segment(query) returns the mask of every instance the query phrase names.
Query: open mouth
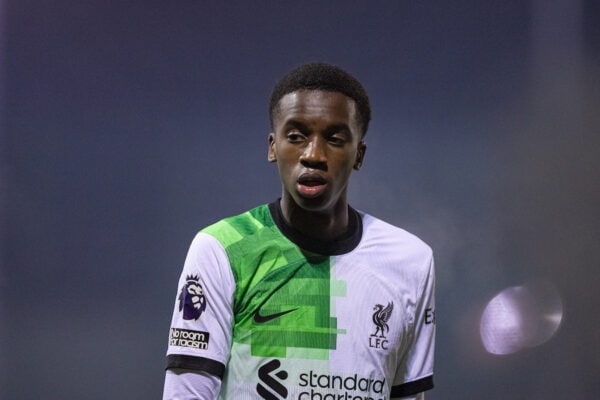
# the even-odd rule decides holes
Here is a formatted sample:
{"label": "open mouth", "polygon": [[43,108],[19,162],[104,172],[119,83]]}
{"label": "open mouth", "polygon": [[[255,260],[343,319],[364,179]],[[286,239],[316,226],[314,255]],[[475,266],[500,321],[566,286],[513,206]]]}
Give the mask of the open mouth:
{"label": "open mouth", "polygon": [[319,175],[304,174],[299,177],[298,182],[298,190],[300,194],[306,197],[315,197],[319,195],[324,191],[327,181]]}

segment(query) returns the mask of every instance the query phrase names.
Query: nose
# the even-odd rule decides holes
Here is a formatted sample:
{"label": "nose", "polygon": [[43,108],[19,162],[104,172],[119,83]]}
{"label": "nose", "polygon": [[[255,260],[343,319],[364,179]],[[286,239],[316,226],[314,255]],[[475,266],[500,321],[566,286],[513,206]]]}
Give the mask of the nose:
{"label": "nose", "polygon": [[302,164],[307,167],[313,168],[326,169],[327,162],[327,158],[325,144],[323,140],[317,136],[309,141],[306,146],[300,158]]}

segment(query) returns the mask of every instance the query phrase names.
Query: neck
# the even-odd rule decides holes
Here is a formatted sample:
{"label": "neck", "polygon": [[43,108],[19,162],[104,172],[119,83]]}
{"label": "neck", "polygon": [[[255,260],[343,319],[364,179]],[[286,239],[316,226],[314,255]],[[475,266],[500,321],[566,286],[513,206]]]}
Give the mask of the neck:
{"label": "neck", "polygon": [[319,240],[330,241],[340,238],[347,232],[349,223],[348,206],[347,201],[340,201],[331,209],[323,212],[317,211],[309,211],[300,207],[291,199],[284,196],[281,200],[281,210],[286,223],[306,236]]}

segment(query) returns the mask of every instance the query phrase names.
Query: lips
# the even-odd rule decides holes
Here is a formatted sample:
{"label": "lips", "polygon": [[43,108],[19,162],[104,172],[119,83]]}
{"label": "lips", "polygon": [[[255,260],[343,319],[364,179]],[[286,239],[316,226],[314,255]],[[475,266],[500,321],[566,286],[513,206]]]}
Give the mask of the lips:
{"label": "lips", "polygon": [[306,173],[301,175],[298,179],[298,183],[297,187],[300,194],[305,197],[312,198],[320,195],[324,191],[327,184],[326,179],[321,176],[317,174]]}

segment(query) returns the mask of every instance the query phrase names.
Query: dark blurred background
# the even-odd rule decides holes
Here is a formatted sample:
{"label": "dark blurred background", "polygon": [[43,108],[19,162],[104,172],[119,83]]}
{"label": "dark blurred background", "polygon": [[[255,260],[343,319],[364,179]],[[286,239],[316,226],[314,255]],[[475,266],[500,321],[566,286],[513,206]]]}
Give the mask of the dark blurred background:
{"label": "dark blurred background", "polygon": [[[190,241],[199,229],[221,218],[273,200],[281,193],[275,167],[267,163],[268,97],[274,81],[296,64],[318,60],[339,64],[354,73],[365,85],[372,99],[373,121],[366,139],[369,147],[363,170],[353,176],[351,204],[417,234],[434,248],[437,267],[437,317],[436,386],[427,399],[600,399],[600,43],[600,3],[594,0],[466,1],[196,1],[130,2],[5,0],[0,2],[0,246],[0,397],[4,399],[146,399],[161,398],[168,331],[179,273]],[[542,281],[553,288],[550,295],[535,300],[542,306],[527,312],[500,304],[501,321],[485,325],[487,338],[502,342],[545,318],[555,322],[541,343],[518,346],[497,355],[483,344],[485,307],[501,291]],[[507,326],[507,315],[517,319]]]}

